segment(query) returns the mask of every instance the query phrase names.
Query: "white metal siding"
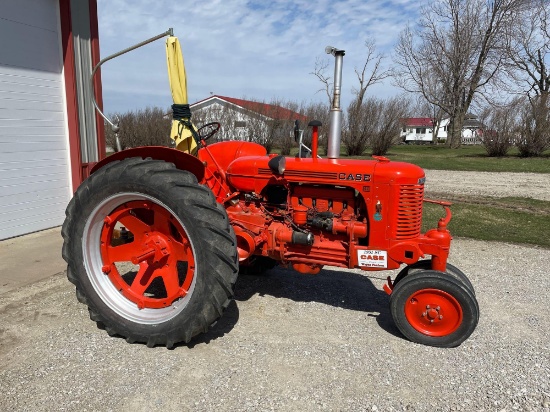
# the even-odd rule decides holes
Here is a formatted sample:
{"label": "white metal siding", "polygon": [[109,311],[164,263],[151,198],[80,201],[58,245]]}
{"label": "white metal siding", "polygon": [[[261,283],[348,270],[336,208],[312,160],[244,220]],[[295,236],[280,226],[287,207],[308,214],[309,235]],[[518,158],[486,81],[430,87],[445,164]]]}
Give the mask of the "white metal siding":
{"label": "white metal siding", "polygon": [[64,88],[58,0],[1,0],[0,15],[0,240],[60,225],[64,218],[64,210],[71,196],[69,157]]}

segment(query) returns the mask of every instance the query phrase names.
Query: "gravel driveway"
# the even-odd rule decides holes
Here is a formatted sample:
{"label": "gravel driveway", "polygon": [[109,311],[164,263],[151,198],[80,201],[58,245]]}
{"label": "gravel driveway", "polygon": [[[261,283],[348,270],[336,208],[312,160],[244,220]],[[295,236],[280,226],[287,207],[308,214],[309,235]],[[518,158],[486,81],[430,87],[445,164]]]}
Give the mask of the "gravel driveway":
{"label": "gravel driveway", "polygon": [[437,349],[411,343],[401,338],[392,323],[388,310],[388,298],[380,289],[383,281],[355,271],[325,270],[315,277],[308,277],[281,270],[272,271],[265,277],[242,276],[237,285],[237,301],[210,333],[189,347],[181,346],[172,351],[127,344],[124,340],[110,337],[89,321],[86,308],[76,302],[73,290],[64,277],[57,276],[0,298],[0,399],[4,410],[56,411],[61,410],[223,410],[432,410],[541,410],[550,408],[550,322],[549,318],[550,284],[547,269],[550,265],[550,250],[458,239],[454,244],[451,260],[469,274],[476,288],[481,310],[480,324],[469,340],[456,349]]}
{"label": "gravel driveway", "polygon": [[550,201],[550,174],[526,173],[506,173],[484,172],[463,172],[436,170],[426,170],[426,191],[431,192],[446,193],[476,196],[505,197],[527,197],[541,200]]}
{"label": "gravel driveway", "polygon": [[237,283],[236,299],[220,322],[206,335],[186,346],[170,350],[128,344],[122,339],[110,337],[89,320],[86,308],[77,302],[71,285],[62,274],[0,296],[0,409],[7,411],[111,410],[246,411],[254,410],[445,411],[451,410],[472,411],[550,410],[550,276],[550,250],[508,244],[454,239],[450,261],[467,273],[475,286],[481,313],[479,326],[470,338],[456,349],[439,349],[414,344],[402,338],[393,324],[388,309],[388,297],[380,290],[387,272],[369,274],[358,271],[327,268],[316,276],[306,276],[279,269],[272,270],[265,276],[242,276]]}

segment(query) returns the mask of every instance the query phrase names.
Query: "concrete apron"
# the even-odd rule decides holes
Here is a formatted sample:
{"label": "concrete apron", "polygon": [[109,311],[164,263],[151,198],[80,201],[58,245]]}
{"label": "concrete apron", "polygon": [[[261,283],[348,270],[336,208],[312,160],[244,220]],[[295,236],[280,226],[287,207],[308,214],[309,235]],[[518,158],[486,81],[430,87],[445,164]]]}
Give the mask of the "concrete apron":
{"label": "concrete apron", "polygon": [[31,284],[37,281],[42,280],[65,271],[66,265],[61,256],[61,252],[63,240],[60,233],[61,227],[54,228],[18,237],[0,241],[0,295],[23,286]]}

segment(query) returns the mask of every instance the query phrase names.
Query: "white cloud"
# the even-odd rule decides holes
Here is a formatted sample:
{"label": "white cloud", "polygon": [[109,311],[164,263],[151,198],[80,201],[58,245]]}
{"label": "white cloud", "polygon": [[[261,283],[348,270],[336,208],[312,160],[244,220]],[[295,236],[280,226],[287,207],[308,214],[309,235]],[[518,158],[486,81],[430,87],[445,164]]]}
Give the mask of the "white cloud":
{"label": "white cloud", "polygon": [[[162,0],[98,0],[101,53],[103,57],[160,33],[172,27],[181,41],[187,70],[189,99],[193,102],[213,94],[269,100],[275,97],[299,102],[324,99],[323,93],[315,94],[321,85],[311,73],[317,57],[324,57],[324,46],[331,45],[345,50],[342,99],[345,106],[352,98],[351,89],[355,80],[353,68],[362,64],[365,52],[364,43],[368,38],[374,38],[381,52],[389,54],[399,32],[409,19],[416,19],[420,2],[407,0],[319,0],[315,2],[303,0],[275,0],[268,2],[257,0],[226,0],[177,2]],[[102,74],[105,107],[107,112],[131,110],[149,105],[168,107],[171,103],[166,71],[163,40],[151,44],[105,64]],[[396,94],[389,83],[384,88],[377,87],[377,93]]]}

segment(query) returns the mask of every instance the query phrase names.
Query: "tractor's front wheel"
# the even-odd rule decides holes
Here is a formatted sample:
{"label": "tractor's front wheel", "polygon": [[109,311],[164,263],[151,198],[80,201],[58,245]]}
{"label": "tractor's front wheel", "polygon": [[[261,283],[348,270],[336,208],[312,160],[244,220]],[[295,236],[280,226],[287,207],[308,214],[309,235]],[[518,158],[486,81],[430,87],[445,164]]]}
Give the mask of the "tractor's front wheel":
{"label": "tractor's front wheel", "polygon": [[476,327],[479,319],[479,309],[477,301],[472,291],[460,282],[442,272],[427,270],[417,272],[403,278],[400,282],[396,284],[390,296],[390,308],[395,324],[404,336],[414,342],[437,347],[456,347],[469,337]]}
{"label": "tractor's front wheel", "polygon": [[88,306],[91,319],[104,326],[110,335],[120,335],[130,342],[145,342],[148,346],[163,345],[170,347],[181,341],[187,342],[194,336],[204,331],[221,316],[233,295],[233,288],[238,272],[238,261],[235,236],[224,210],[219,209],[211,191],[197,183],[195,176],[187,172],[175,169],[173,164],[161,161],[132,158],[110,164],[96,172],[80,186],[68,207],[62,233],[64,238],[63,255],[68,264],[68,278],[75,285],[78,299]]}
{"label": "tractor's front wheel", "polygon": [[[431,260],[421,260],[413,264],[404,267],[398,274],[394,280],[393,283],[394,286],[398,284],[401,280],[408,276],[417,272],[422,271],[430,270],[432,266]],[[471,291],[475,296],[475,290],[473,285],[465,273],[463,272],[455,266],[447,262],[446,269],[446,274],[453,278]]]}

